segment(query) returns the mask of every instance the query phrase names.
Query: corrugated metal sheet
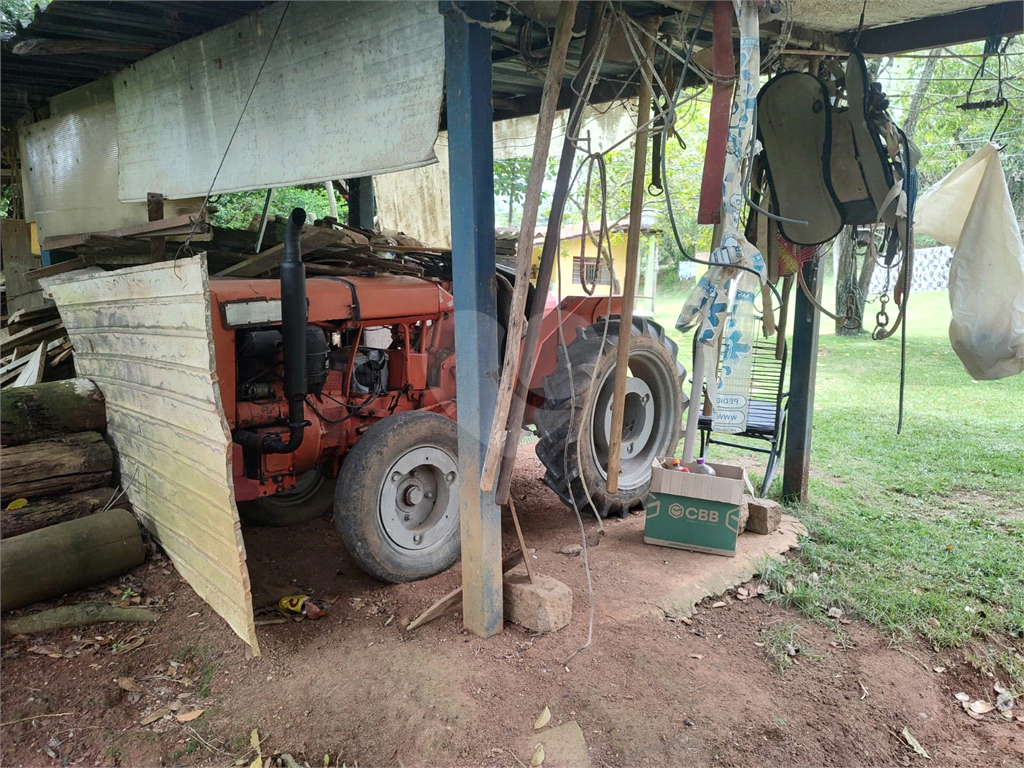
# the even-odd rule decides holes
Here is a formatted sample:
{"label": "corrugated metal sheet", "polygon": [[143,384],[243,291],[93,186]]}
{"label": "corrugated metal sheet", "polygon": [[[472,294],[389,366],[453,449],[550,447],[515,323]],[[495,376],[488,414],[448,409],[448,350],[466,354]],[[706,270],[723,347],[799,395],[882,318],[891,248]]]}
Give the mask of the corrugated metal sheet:
{"label": "corrugated metal sheet", "polygon": [[[118,127],[121,200],[142,200],[155,187],[174,198],[203,195],[209,187],[261,65],[263,71],[216,182],[214,193],[370,175],[414,167],[431,161],[441,105],[444,62],[443,20],[435,3],[329,3],[307,2],[276,6],[156,54],[119,74],[114,83]],[[285,16],[268,57],[267,51],[283,12]]]}
{"label": "corrugated metal sheet", "polygon": [[[442,247],[451,247],[448,158],[448,136],[446,131],[439,134],[434,149],[438,162],[421,168],[374,177],[375,196],[380,223],[383,228],[400,230],[431,245]],[[590,136],[592,152],[604,151],[628,137],[635,131],[635,108],[625,102],[613,107],[599,110],[590,107],[584,115],[580,136]],[[499,160],[532,156],[538,116],[533,115],[496,122],[493,127],[494,159]],[[561,152],[567,121],[568,109],[556,114],[549,155],[554,156]]]}
{"label": "corrugated metal sheet", "polygon": [[[111,80],[105,78],[52,99],[51,108],[52,118],[26,126],[21,132],[26,219],[36,222],[40,240],[50,236],[113,229],[149,220],[146,203],[122,204],[118,197],[118,158],[117,122]],[[190,199],[166,202],[165,216],[170,217],[198,211],[202,200]],[[148,189],[152,192],[163,192],[159,189]]]}
{"label": "corrugated metal sheet", "polygon": [[201,257],[52,281],[49,286],[74,345],[77,374],[94,380],[106,399],[108,434],[115,446],[121,477],[136,514],[165,550],[183,577],[228,623],[236,633],[258,654],[245,552],[234,495],[231,466],[231,439],[216,378],[206,257]]}

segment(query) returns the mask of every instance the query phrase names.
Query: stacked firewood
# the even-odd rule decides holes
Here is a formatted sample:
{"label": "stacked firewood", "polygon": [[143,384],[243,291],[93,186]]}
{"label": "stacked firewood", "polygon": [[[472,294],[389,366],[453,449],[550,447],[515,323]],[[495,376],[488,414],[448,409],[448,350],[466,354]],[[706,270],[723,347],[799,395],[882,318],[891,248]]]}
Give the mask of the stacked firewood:
{"label": "stacked firewood", "polygon": [[33,385],[45,381],[64,379],[74,374],[72,345],[55,306],[51,305],[39,308],[17,310],[5,319],[0,330],[0,386],[4,389]]}
{"label": "stacked firewood", "polygon": [[113,454],[102,433],[106,429],[105,401],[94,383],[85,379],[72,379],[9,390],[0,399],[0,477],[0,570],[0,609],[4,611],[72,591],[120,574],[142,563],[145,557],[139,526],[129,511],[111,508],[118,500],[112,487]]}

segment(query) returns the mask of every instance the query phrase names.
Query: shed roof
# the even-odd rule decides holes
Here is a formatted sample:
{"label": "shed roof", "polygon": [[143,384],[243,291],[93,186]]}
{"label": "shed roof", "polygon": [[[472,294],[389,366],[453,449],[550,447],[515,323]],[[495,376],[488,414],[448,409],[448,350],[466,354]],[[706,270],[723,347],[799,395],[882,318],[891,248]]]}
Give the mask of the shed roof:
{"label": "shed roof", "polygon": [[[11,125],[28,112],[43,108],[50,97],[93,81],[170,46],[236,20],[273,3],[265,2],[183,2],[179,0],[106,0],[102,2],[56,0],[5,37],[0,48],[2,71],[0,114],[4,125]],[[865,16],[858,46],[867,54],[882,54],[934,47],[1024,32],[1024,5],[1017,0],[865,0],[791,0],[783,5],[792,24],[776,21],[763,25],[766,51],[786,26],[790,48],[813,45],[826,50],[846,50],[851,46],[859,28],[862,8]],[[510,20],[508,28],[493,35],[493,94],[496,120],[537,113],[543,82],[537,71],[537,60],[543,61],[548,54],[551,3],[520,1],[514,6],[495,2],[495,18]],[[606,62],[592,100],[600,102],[633,95],[637,83],[632,61]],[[667,0],[663,2],[628,2],[621,5],[635,19],[655,15],[697,22],[705,3],[688,0]],[[569,77],[580,58],[582,35],[570,44]],[[710,17],[698,37],[698,45],[711,45]],[[567,107],[573,96],[566,82],[562,99]],[[578,25],[585,23],[585,6],[578,17]]]}

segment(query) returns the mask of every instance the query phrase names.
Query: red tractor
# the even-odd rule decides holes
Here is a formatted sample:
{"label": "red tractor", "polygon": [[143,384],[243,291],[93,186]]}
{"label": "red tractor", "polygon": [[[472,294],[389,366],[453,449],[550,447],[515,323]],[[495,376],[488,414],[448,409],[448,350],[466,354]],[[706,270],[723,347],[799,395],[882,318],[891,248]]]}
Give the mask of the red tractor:
{"label": "red tractor", "polygon": [[[336,527],[347,550],[364,570],[383,581],[402,582],[428,577],[451,567],[460,554],[459,482],[451,261],[428,256],[425,277],[388,273],[306,278],[298,241],[306,213],[296,208],[287,221],[280,279],[212,279],[210,285],[216,356],[223,402],[235,443],[235,489],[243,522],[258,525],[288,525],[333,511]],[[540,436],[536,453],[547,468],[545,481],[565,503],[603,516],[624,511],[646,499],[654,456],[672,454],[678,442],[684,402],[676,346],[653,321],[633,320],[619,493],[609,495],[604,484],[616,350],[620,330],[616,315],[608,316],[608,297],[563,299],[559,312],[546,313],[527,405],[527,418]],[[506,329],[514,274],[499,269],[496,282],[500,325]],[[568,347],[559,349],[558,313]],[[612,313],[622,305],[613,298]]]}

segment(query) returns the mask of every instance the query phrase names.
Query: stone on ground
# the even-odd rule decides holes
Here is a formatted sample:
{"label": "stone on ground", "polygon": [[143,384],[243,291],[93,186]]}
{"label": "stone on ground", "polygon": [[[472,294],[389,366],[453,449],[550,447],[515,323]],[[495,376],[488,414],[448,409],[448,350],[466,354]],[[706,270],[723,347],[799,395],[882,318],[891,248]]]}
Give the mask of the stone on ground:
{"label": "stone on ground", "polygon": [[572,720],[561,725],[533,734],[530,738],[526,747],[522,752],[525,757],[524,763],[528,765],[537,745],[543,743],[544,753],[543,768],[591,768],[592,762],[582,729],[576,721]]}
{"label": "stone on ground", "polygon": [[532,631],[543,633],[556,631],[569,624],[572,616],[572,593],[569,587],[556,579],[539,574],[535,575],[536,583],[531,583],[523,567],[519,566],[506,574],[504,582],[504,602],[505,618]]}
{"label": "stone on ground", "polygon": [[766,499],[751,499],[748,504],[749,514],[746,526],[746,530],[757,534],[766,535],[776,531],[779,527],[782,515],[782,507],[777,501]]}

